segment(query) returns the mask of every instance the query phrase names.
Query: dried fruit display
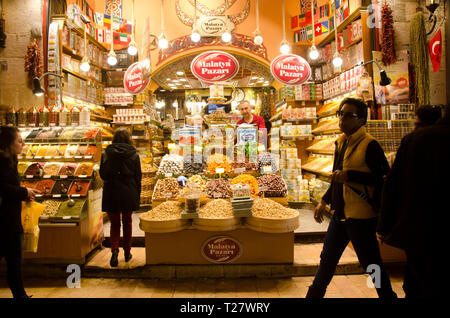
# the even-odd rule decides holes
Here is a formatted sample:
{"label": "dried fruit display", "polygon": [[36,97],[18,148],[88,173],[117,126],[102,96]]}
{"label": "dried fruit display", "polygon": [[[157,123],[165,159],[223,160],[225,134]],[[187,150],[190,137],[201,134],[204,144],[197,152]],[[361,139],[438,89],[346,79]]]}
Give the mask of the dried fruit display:
{"label": "dried fruit display", "polygon": [[52,162],[54,163],[46,163],[43,169],[44,169],[44,175],[55,176],[57,176],[60,170],[63,165],[62,163],[56,163]]}
{"label": "dried fruit display", "polygon": [[160,200],[165,199],[174,198],[179,194],[180,190],[180,188],[177,179],[173,178],[165,178],[158,180],[158,181],[155,187],[155,189],[153,195],[153,199],[156,200]]}
{"label": "dried fruit display", "polygon": [[56,216],[57,213],[59,209],[60,203],[59,201],[51,200],[45,200],[41,203],[47,206],[46,207],[42,214],[44,216],[52,217]]}
{"label": "dried fruit display", "polygon": [[61,169],[59,173],[60,176],[64,175],[69,176],[73,176],[75,172],[78,165],[75,163],[66,163]]}
{"label": "dried fruit display", "polygon": [[242,174],[232,179],[231,183],[232,185],[241,183],[242,184],[246,184],[250,186],[250,193],[253,197],[257,195],[258,193],[258,182],[256,178],[251,175],[247,174]]}
{"label": "dried fruit display", "polygon": [[60,181],[56,181],[55,185],[54,185],[51,193],[52,195],[56,194],[56,195],[60,194],[63,195],[67,194],[71,186],[72,182],[73,181],[67,180],[58,180]]}
{"label": "dried fruit display", "polygon": [[158,174],[160,174],[164,175],[170,173],[174,175],[179,175],[183,173],[183,157],[178,155],[165,155],[162,159],[162,160],[159,167]]}
{"label": "dried fruit display", "polygon": [[162,203],[153,209],[141,215],[141,218],[145,220],[170,220],[181,219],[182,207],[182,203],[175,201],[167,201]]}
{"label": "dried fruit display", "polygon": [[216,154],[209,156],[207,159],[207,172],[211,174],[216,174],[216,169],[220,168],[224,168],[224,173],[228,173],[232,171],[232,168],[231,163],[228,157],[224,155],[220,154]]}
{"label": "dried fruit display", "polygon": [[79,175],[87,176],[91,176],[93,171],[94,163],[90,162],[84,162],[79,164],[77,169],[75,173],[75,176],[81,176]]}
{"label": "dried fruit display", "polygon": [[50,194],[55,183],[55,181],[50,179],[46,180],[43,180],[39,181],[35,187],[36,190],[40,191],[42,195],[46,196]]}
{"label": "dried fruit display", "polygon": [[41,66],[41,53],[39,45],[34,38],[30,43],[27,48],[27,53],[25,56],[25,70],[28,74],[28,84],[31,89],[34,77],[40,78],[42,74]]}
{"label": "dried fruit display", "polygon": [[201,218],[216,219],[233,218],[234,216],[233,208],[229,200],[220,199],[216,199],[206,204],[200,209],[199,213],[199,217]]}
{"label": "dried fruit display", "polygon": [[265,152],[258,155],[257,169],[259,170],[263,170],[263,167],[266,166],[271,166],[272,170],[271,173],[275,173],[278,171],[278,167],[276,162],[271,153]]}
{"label": "dried fruit display", "polygon": [[230,198],[231,194],[231,184],[228,180],[222,179],[213,179],[209,181],[208,182],[206,186],[206,191],[209,198],[216,198],[214,199],[223,198]]}
{"label": "dried fruit display", "polygon": [[74,181],[70,189],[69,194],[70,195],[75,195],[86,196],[88,192],[90,184],[90,181]]}
{"label": "dried fruit display", "polygon": [[[265,196],[272,197],[284,197],[286,194],[287,190],[286,185],[281,177],[277,175],[263,175],[257,179],[258,181],[258,185],[260,190],[259,194],[261,195],[264,194]],[[262,188],[264,191],[263,193],[261,190]]]}
{"label": "dried fruit display", "polygon": [[252,207],[252,216],[255,217],[270,219],[286,219],[300,216],[298,210],[287,208],[280,204],[270,199],[262,198],[255,198],[254,203]]}

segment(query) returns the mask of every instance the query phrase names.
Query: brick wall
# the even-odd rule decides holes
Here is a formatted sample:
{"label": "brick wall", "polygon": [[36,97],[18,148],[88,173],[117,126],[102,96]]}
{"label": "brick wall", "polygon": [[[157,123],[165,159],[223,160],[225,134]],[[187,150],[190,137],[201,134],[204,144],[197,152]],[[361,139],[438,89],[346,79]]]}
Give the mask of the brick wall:
{"label": "brick wall", "polygon": [[[36,28],[42,31],[42,25],[43,9],[41,0],[3,0],[3,19],[5,19],[5,32],[7,36],[6,43],[6,48],[0,49],[0,63],[7,63],[7,70],[3,70],[0,66],[0,105],[5,106],[13,106],[17,109],[21,107],[39,106],[43,105],[43,97],[39,98],[33,95],[31,89],[26,85],[27,78],[27,74],[24,70],[24,57],[27,51],[27,47],[31,40],[31,29]],[[42,38],[38,38],[38,43],[40,43],[42,50]]]}

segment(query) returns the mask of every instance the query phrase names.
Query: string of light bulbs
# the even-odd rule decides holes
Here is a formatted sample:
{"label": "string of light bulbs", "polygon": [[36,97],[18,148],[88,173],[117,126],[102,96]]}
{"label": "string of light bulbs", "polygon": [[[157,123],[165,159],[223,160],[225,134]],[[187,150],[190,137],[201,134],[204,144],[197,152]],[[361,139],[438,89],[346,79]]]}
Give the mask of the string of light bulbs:
{"label": "string of light bulbs", "polygon": [[195,43],[199,42],[201,38],[201,36],[199,32],[198,31],[196,21],[197,23],[197,4],[196,0],[194,2],[194,15],[193,30],[191,36],[191,40]]}
{"label": "string of light bulbs", "polygon": [[315,44],[315,22],[314,17],[315,19],[314,8],[314,0],[311,0],[311,8],[312,26],[312,45],[309,51],[309,58],[312,60],[316,60],[319,56],[319,52],[316,47]]}
{"label": "string of light bulbs", "polygon": [[258,45],[260,45],[263,43],[263,39],[260,32],[259,25],[259,0],[256,0],[256,29],[254,33],[255,37],[254,38],[254,43]]}
{"label": "string of light bulbs", "polygon": [[337,25],[336,14],[337,16],[336,0],[334,3],[335,10],[334,11],[334,22],[335,40],[335,51],[332,62],[335,67],[340,67],[343,63],[343,61],[341,57],[338,52],[338,44],[339,38],[338,40]]}
{"label": "string of light bulbs", "polygon": [[117,59],[116,55],[114,51],[113,32],[113,28],[114,20],[113,11],[111,7],[110,11],[111,21],[110,26],[111,48],[109,53],[108,54],[107,63],[112,66],[116,65],[117,63]]}
{"label": "string of light bulbs", "polygon": [[164,31],[164,0],[161,0],[161,35],[160,33],[158,44],[160,49],[166,49],[168,46],[168,41],[166,38]]}

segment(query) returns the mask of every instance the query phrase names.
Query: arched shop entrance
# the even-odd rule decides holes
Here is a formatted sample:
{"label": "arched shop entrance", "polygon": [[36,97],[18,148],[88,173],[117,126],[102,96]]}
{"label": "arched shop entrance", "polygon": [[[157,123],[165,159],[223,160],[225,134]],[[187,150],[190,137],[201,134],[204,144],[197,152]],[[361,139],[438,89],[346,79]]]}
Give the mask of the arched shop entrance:
{"label": "arched shop entrance", "polygon": [[[209,85],[198,80],[192,73],[190,67],[192,60],[201,53],[214,50],[232,54],[239,61],[239,72],[228,82],[238,89],[239,93],[235,101],[246,99],[256,103],[257,97],[257,91],[268,91],[274,80],[270,70],[270,62],[267,55],[267,50],[263,45],[257,46],[253,43],[253,39],[245,35],[237,34],[228,45],[223,45],[219,39],[211,38],[205,38],[197,44],[190,41],[190,36],[185,36],[170,41],[168,49],[159,52],[156,70],[152,72],[152,83],[151,87],[155,94],[156,99],[165,101],[164,114],[169,113],[175,114],[172,105],[176,99],[179,105],[184,105],[186,100],[195,96],[196,101],[205,101],[209,96]],[[186,109],[182,107],[179,111],[178,118],[184,118]],[[231,88],[224,87],[224,96],[231,96]],[[231,107],[235,108],[236,102]]]}

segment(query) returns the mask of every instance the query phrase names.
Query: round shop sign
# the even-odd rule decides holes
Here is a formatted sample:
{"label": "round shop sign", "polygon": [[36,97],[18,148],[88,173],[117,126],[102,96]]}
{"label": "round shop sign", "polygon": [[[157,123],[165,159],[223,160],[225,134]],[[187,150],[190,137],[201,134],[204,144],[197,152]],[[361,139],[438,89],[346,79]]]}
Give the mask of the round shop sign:
{"label": "round shop sign", "polygon": [[218,51],[209,51],[201,54],[195,57],[191,63],[191,70],[194,75],[201,81],[209,83],[214,82],[225,81],[233,78],[237,73],[239,69],[239,63],[237,59],[232,55],[224,52]]}
{"label": "round shop sign", "polygon": [[272,74],[277,80],[283,84],[291,86],[299,85],[303,83],[308,80],[311,74],[311,70],[310,66],[307,61],[303,58],[297,55],[291,54],[284,55],[279,55],[272,61],[270,69]]}
{"label": "round shop sign", "polygon": [[140,62],[136,62],[129,67],[125,73],[123,81],[124,86],[128,93],[135,95],[140,93],[145,90],[150,81],[150,77],[145,77],[144,72],[141,66]]}
{"label": "round shop sign", "polygon": [[202,244],[201,252],[204,258],[211,262],[216,263],[229,263],[239,258],[242,252],[242,247],[240,243],[232,237],[224,236],[218,236],[209,239]]}

